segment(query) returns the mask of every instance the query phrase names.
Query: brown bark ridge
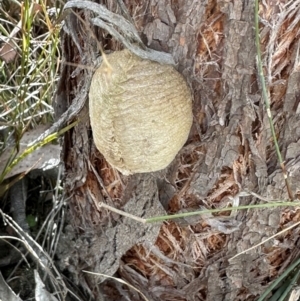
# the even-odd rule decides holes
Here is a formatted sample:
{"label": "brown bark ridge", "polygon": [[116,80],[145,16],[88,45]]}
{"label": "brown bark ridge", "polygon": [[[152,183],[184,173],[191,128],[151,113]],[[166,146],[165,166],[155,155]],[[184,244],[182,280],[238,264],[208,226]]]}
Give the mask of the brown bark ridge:
{"label": "brown bark ridge", "polygon": [[[65,190],[68,200],[71,227],[68,227],[58,253],[60,269],[68,270],[74,281],[82,287],[90,297],[96,300],[144,300],[142,295],[115,281],[86,274],[82,270],[120,277],[137,288],[150,300],[254,300],[267,286],[298,255],[296,247],[299,230],[295,228],[237,257],[232,257],[266,239],[299,219],[299,211],[295,208],[248,210],[202,217],[184,222],[176,221],[144,226],[98,207],[101,201],[141,217],[158,215],[186,210],[262,203],[261,198],[243,196],[243,192],[253,192],[269,199],[286,199],[287,195],[283,178],[274,149],[257,75],[254,27],[254,1],[232,0],[186,0],[126,0],[125,5],[144,43],[150,48],[172,54],[177,68],[188,82],[193,93],[193,105],[194,123],[187,143],[167,169],[159,173],[123,176],[111,167],[94,147],[88,115],[87,97],[92,75],[95,69],[100,45],[106,51],[121,50],[122,46],[103,30],[94,27],[90,21],[95,15],[87,10],[75,10],[67,15],[65,28],[62,32],[62,60],[61,77],[57,92],[56,104],[58,116],[71,106],[79,124],[65,136],[63,158],[65,165]],[[261,46],[277,136],[290,178],[291,185],[296,198],[299,175],[299,89],[300,81],[297,51],[299,47],[299,6],[282,6],[267,0],[260,5]],[[101,1],[111,12],[122,13],[116,1]]]}

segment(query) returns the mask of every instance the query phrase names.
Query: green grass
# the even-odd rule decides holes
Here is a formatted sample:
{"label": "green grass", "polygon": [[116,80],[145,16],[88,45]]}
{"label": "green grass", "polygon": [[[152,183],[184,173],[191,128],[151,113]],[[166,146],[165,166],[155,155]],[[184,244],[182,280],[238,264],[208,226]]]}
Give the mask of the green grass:
{"label": "green grass", "polygon": [[[38,124],[52,122],[53,115],[52,100],[53,94],[58,76],[58,64],[60,55],[59,50],[59,27],[53,25],[55,20],[58,16],[61,7],[51,7],[50,1],[46,7],[46,0],[34,2],[27,0],[23,2],[14,0],[12,1],[3,1],[0,6],[0,28],[2,52],[0,52],[0,118],[1,140],[0,151],[4,149],[9,138],[15,141],[16,145],[26,130],[33,127]],[[2,49],[5,45],[8,49]],[[58,6],[63,6],[59,2]]]}
{"label": "green grass", "polygon": [[[0,197],[14,183],[24,175],[20,175],[16,178],[3,181],[5,175],[21,160],[37,148],[57,138],[65,130],[52,134],[42,141],[26,149],[23,153],[19,152],[19,142],[25,132],[41,124],[53,124],[53,97],[58,77],[60,57],[59,42],[60,25],[55,23],[59,17],[64,5],[64,1],[46,0],[2,0],[0,4],[0,157],[7,148],[11,155],[4,169],[0,167]],[[11,225],[21,238],[0,236],[1,240],[12,240],[19,239],[31,254],[36,255],[31,246],[35,244],[35,250],[40,249],[44,255],[53,254],[51,249],[47,249],[42,243],[41,246],[20,229],[12,220]],[[54,208],[47,218],[47,222],[43,225],[34,239],[38,240],[39,235],[44,236],[46,241],[51,243],[60,236],[53,236],[53,226],[57,227],[56,218],[62,213]],[[61,277],[55,269],[51,271],[44,267],[42,261],[38,262],[41,258],[36,258],[39,266],[43,268],[54,282],[54,287],[58,287],[57,291],[66,290],[62,280],[58,283],[56,279]],[[5,214],[0,207],[0,214],[5,222]],[[17,264],[14,270],[18,269]],[[10,275],[14,277],[14,272]]]}
{"label": "green grass", "polygon": [[11,157],[7,163],[5,168],[0,170],[0,184],[8,170],[13,166],[11,164],[18,158],[19,144],[21,138],[26,131],[40,124],[47,124],[53,122],[53,109],[52,105],[54,92],[58,76],[59,63],[60,59],[59,42],[60,25],[56,25],[55,21],[59,18],[64,2],[54,1],[38,0],[34,1],[26,0],[24,2],[15,0],[4,0],[0,5],[0,36],[1,40],[0,55],[0,157],[7,146],[14,146],[14,151],[11,152]]}

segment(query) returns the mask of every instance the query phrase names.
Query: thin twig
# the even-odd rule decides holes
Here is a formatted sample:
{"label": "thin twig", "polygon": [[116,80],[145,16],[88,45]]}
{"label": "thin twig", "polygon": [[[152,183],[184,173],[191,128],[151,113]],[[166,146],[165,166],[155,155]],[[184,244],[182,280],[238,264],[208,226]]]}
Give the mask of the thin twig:
{"label": "thin twig", "polygon": [[276,237],[277,236],[279,236],[287,231],[292,229],[300,224],[300,221],[279,232],[271,236],[259,243],[241,252],[230,258],[230,260],[231,260],[245,253],[246,253],[251,250],[256,248],[270,240]]}

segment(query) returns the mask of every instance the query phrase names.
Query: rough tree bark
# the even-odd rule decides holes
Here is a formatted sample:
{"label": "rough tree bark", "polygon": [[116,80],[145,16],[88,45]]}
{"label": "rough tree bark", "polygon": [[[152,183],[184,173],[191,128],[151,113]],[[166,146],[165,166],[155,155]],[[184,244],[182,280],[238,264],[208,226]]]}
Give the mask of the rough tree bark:
{"label": "rough tree bark", "polygon": [[[66,231],[59,255],[59,263],[62,269],[68,269],[73,279],[83,287],[88,294],[97,300],[128,300],[143,300],[139,294],[113,281],[85,274],[83,270],[119,276],[139,289],[151,300],[254,300],[297,254],[295,247],[299,232],[297,228],[233,259],[232,257],[278,232],[287,224],[298,219],[298,211],[286,208],[242,211],[213,217],[199,217],[196,221],[183,223],[179,221],[143,226],[99,208],[100,202],[106,202],[113,206],[142,217],[173,213],[183,209],[216,208],[227,206],[261,203],[259,198],[242,196],[241,192],[254,192],[268,199],[286,199],[287,195],[282,174],[275,154],[257,75],[254,27],[254,2],[243,0],[201,0],[197,1],[171,0],[126,0],[125,5],[145,44],[151,48],[172,54],[178,71],[182,73],[191,87],[194,97],[193,107],[194,123],[188,141],[169,168],[158,173],[124,177],[110,167],[94,147],[89,122],[87,101],[75,118],[80,122],[64,138],[65,188],[68,198],[71,226]],[[299,25],[292,26],[296,14],[285,14],[287,22],[279,22],[279,7],[266,0],[259,9],[265,24],[280,23],[277,28],[265,25],[261,33],[263,51],[268,55],[265,64],[269,85],[276,130],[287,166],[293,191],[296,195],[299,176],[299,91],[300,79],[297,57]],[[104,31],[92,26],[90,20],[93,15],[90,11],[77,10],[65,17],[69,29],[62,32],[63,65],[56,101],[58,117],[68,107],[86,99],[100,43],[104,50],[118,50],[123,47]],[[111,11],[121,13],[116,1],[100,1]],[[291,37],[279,34],[289,29]],[[277,48],[273,48],[274,40],[278,39]]]}

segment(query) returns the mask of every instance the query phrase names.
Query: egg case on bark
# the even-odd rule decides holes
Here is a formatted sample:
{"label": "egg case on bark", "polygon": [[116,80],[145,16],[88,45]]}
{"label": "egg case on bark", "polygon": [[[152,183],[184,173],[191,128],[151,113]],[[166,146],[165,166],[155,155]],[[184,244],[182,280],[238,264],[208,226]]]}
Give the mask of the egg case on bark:
{"label": "egg case on bark", "polygon": [[192,98],[190,90],[183,76],[170,65],[165,65],[142,59],[127,50],[123,50],[108,54],[93,76],[89,93],[89,109],[94,141],[97,148],[109,163],[125,175],[136,173],[151,172],[163,169],[168,166],[187,140],[193,119],[192,110]]}

